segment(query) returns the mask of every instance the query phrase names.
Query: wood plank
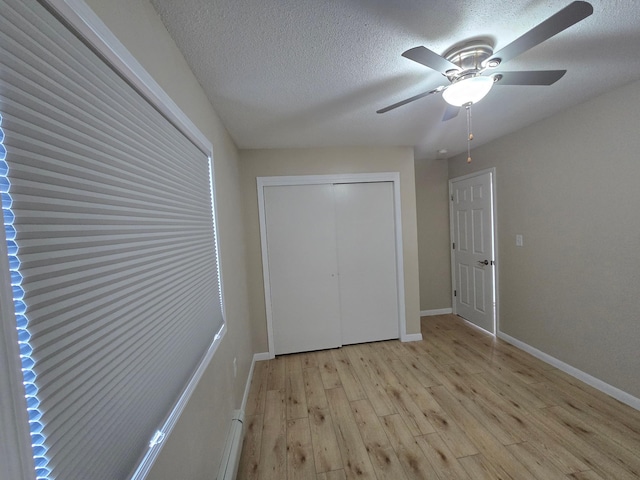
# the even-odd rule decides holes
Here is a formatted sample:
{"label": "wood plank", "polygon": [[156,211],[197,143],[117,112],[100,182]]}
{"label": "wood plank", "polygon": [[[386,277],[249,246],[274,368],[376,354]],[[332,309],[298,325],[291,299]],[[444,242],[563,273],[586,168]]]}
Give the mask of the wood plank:
{"label": "wood plank", "polygon": [[568,395],[580,401],[592,411],[598,412],[602,415],[606,415],[608,421],[621,425],[632,432],[636,439],[640,434],[640,413],[631,407],[605,394],[559,370],[546,371],[546,378],[560,391],[564,391]]}
{"label": "wood plank", "polygon": [[506,401],[512,404],[517,408],[522,408],[528,411],[535,409],[547,407],[552,405],[547,402],[530,387],[532,385],[520,383],[516,378],[498,375],[491,371],[479,374],[478,377],[489,386],[491,387],[494,392],[502,397]]}
{"label": "wood plank", "polygon": [[319,367],[323,384],[325,389],[332,389],[341,386],[341,382],[330,350],[322,351],[316,352],[318,357]]}
{"label": "wood plank", "polygon": [[503,469],[498,466],[494,465],[490,462],[481,454],[471,456],[462,458],[458,460],[468,474],[468,476],[475,480],[514,480],[519,477],[513,477],[506,473]]}
{"label": "wood plank", "polygon": [[309,409],[326,409],[328,406],[319,367],[314,367],[312,368],[303,368],[303,377],[308,410]]}
{"label": "wood plank", "polygon": [[336,470],[324,473],[319,473],[317,476],[317,480],[346,480],[346,475],[344,469],[339,469],[341,470]]}
{"label": "wood plank", "polygon": [[307,417],[307,403],[301,362],[299,357],[294,355],[290,355],[285,358],[285,375],[286,395],[287,419],[294,419]]}
{"label": "wood plank", "polygon": [[334,349],[331,352],[340,380],[341,384],[344,389],[348,399],[352,401],[366,398],[367,396],[358,378],[344,349]]}
{"label": "wood plank", "polygon": [[302,367],[305,368],[319,368],[319,363],[318,359],[317,352],[304,352],[299,354],[301,359]]}
{"label": "wood plank", "polygon": [[336,431],[334,427],[334,423],[327,404],[327,408],[322,408],[312,407],[309,411],[309,419],[315,466],[318,473],[339,469],[343,467],[342,457],[340,452],[340,448],[336,436]]}
{"label": "wood plank", "polygon": [[538,479],[565,479],[565,473],[558,468],[528,442],[517,443],[506,447],[513,455],[517,459]]}
{"label": "wood plank", "polygon": [[397,411],[386,392],[378,377],[370,373],[370,367],[361,354],[352,346],[348,347],[343,347],[350,361],[356,375],[359,381],[378,416],[382,416],[397,413]]}
{"label": "wood plank", "polygon": [[429,389],[432,394],[444,409],[465,432],[478,449],[485,459],[491,459],[491,464],[504,470],[507,474],[519,479],[532,479],[534,478],[514,456],[508,451],[504,447],[488,429],[471,413],[443,386],[437,386]]}
{"label": "wood plank", "polygon": [[578,437],[582,439],[585,443],[593,447],[606,456],[619,467],[625,470],[630,474],[629,478],[640,478],[640,449],[634,448],[629,443],[629,448],[624,447],[616,442],[612,442],[610,438],[598,431],[594,422],[589,423],[585,423],[572,413],[561,407],[549,407],[546,410]]}
{"label": "wood plank", "polygon": [[351,407],[362,438],[378,478],[400,479],[406,479],[403,468],[385,433],[375,412],[369,401],[365,399],[351,402]]}
{"label": "wood plank", "polygon": [[245,408],[245,416],[251,416],[265,413],[264,409],[266,397],[268,372],[269,368],[269,361],[257,361],[254,366],[253,376]]}
{"label": "wood plank", "polygon": [[284,357],[279,356],[273,359],[269,360],[269,368],[267,382],[267,391],[272,390],[285,390],[285,362]]}
{"label": "wood plank", "polygon": [[263,416],[262,414],[245,417],[244,428],[245,430],[241,455],[237,476],[238,480],[257,480],[258,476],[263,425]]}
{"label": "wood plank", "polygon": [[491,361],[485,356],[473,350],[468,343],[463,346],[461,342],[455,337],[460,335],[453,332],[449,332],[440,335],[436,338],[432,335],[426,340],[431,342],[435,347],[446,354],[448,358],[453,359],[458,364],[462,364],[465,369],[470,373],[479,373],[491,368]]}
{"label": "wood plank", "polygon": [[386,348],[393,351],[406,368],[411,372],[422,385],[426,388],[441,384],[438,380],[430,374],[429,369],[418,360],[415,353],[398,341],[392,341],[387,344]]}
{"label": "wood plank", "polygon": [[471,480],[462,466],[439,434],[436,433],[415,438],[426,457],[435,470],[440,480]]}
{"label": "wood plank", "polygon": [[548,389],[550,395],[557,399],[557,404],[585,423],[597,430],[600,434],[632,452],[640,452],[640,433],[635,432],[632,428],[620,422],[615,418],[606,415],[597,410],[592,408],[582,400],[583,396],[570,391],[568,392],[560,388],[557,385],[551,384]]}
{"label": "wood plank", "polygon": [[552,464],[559,470],[566,474],[573,473],[591,468],[589,466],[565,448],[563,442],[557,440],[557,438],[547,435],[537,422],[535,422],[535,428],[532,430],[531,435],[527,441],[528,446],[538,452],[538,456],[546,459],[546,461]]}
{"label": "wood plank", "polygon": [[567,475],[567,480],[606,480],[595,472],[591,470],[579,472]]}
{"label": "wood plank", "polygon": [[598,449],[577,435],[572,424],[565,425],[552,409],[561,408],[559,407],[549,407],[532,414],[538,427],[544,431],[546,436],[553,438],[559,443],[563,444],[568,451],[574,455],[582,462],[587,465],[587,469],[593,470],[605,478],[615,478],[616,480],[629,479],[627,480],[636,479],[637,480],[638,476],[632,474],[626,469],[618,464]]}
{"label": "wood plank", "polygon": [[327,398],[331,415],[334,420],[334,426],[339,447],[342,454],[345,472],[347,479],[376,479],[375,473],[363,441],[361,437],[350,406],[349,402],[343,389],[337,388],[326,390]]}
{"label": "wood plank", "polygon": [[286,415],[285,396],[283,390],[269,390],[266,395],[266,399],[260,456],[260,462],[258,468],[258,478],[261,480],[281,480],[286,477]]}
{"label": "wood plank", "polygon": [[417,379],[407,367],[403,364],[398,365],[393,358],[393,351],[387,350],[387,354],[382,356],[383,360],[389,364],[392,370],[396,375],[410,397],[424,415],[429,423],[439,433],[454,453],[454,456],[459,457],[475,454],[479,452],[466,436],[442,409],[429,392]]}
{"label": "wood plank", "polygon": [[[451,478],[488,478],[588,480],[640,479],[640,413],[521,351],[469,326],[453,315],[421,319],[422,335],[430,339],[420,342],[402,343],[394,340],[367,345],[346,346],[339,350],[282,356],[255,364],[245,412],[245,435],[238,479],[309,478],[320,480],[343,480],[355,478]],[[415,418],[425,420],[434,428],[428,433],[422,433]],[[401,441],[388,430],[395,421],[402,434]],[[326,392],[333,392],[331,409]],[[368,467],[360,468],[358,458]]]}
{"label": "wood plank", "polygon": [[437,478],[435,471],[427,459],[419,445],[402,418],[399,414],[386,416],[381,418],[384,429],[395,451],[406,474],[407,478],[416,480],[420,480],[432,478]]}
{"label": "wood plank", "polygon": [[311,480],[315,480],[316,474],[310,429],[308,418],[299,418],[287,421],[287,474],[289,479]]}
{"label": "wood plank", "polygon": [[[512,429],[513,425],[503,414],[500,409],[486,403],[474,390],[470,383],[473,377],[472,375],[463,376],[451,374],[447,371],[444,375],[450,378],[450,391],[456,391],[456,398],[466,411],[482,424],[486,430],[502,444],[507,445],[524,441],[525,439],[521,431]],[[446,368],[451,368],[451,365],[447,365]]]}
{"label": "wood plank", "polygon": [[434,428],[429,421],[425,413],[416,404],[408,393],[403,387],[397,378],[382,359],[376,357],[375,352],[371,347],[363,346],[359,346],[358,349],[363,359],[370,365],[370,372],[378,378],[395,408],[405,421],[413,436],[436,432]]}
{"label": "wood plank", "polygon": [[415,342],[418,347],[422,349],[424,354],[425,354],[435,363],[439,365],[444,365],[454,363],[457,361],[450,355],[446,352],[439,348],[438,345],[430,341],[428,336],[421,342]]}

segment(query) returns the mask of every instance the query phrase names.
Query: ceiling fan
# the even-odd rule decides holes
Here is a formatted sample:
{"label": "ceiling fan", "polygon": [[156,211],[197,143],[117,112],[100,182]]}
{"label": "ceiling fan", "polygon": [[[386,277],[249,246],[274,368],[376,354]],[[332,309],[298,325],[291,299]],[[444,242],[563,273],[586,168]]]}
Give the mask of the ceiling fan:
{"label": "ceiling fan", "polygon": [[381,114],[432,94],[441,93],[444,99],[449,105],[443,119],[445,121],[456,116],[460,107],[468,107],[482,99],[491,89],[494,84],[509,85],[550,85],[561,79],[567,70],[521,71],[510,71],[495,72],[495,68],[541,43],[594,13],[592,5],[584,1],[575,1],[524,34],[497,52],[493,52],[493,47],[488,41],[480,39],[456,45],[442,56],[422,46],[415,47],[404,52],[402,56],[439,72],[448,78],[450,83],[422,93],[376,111]]}

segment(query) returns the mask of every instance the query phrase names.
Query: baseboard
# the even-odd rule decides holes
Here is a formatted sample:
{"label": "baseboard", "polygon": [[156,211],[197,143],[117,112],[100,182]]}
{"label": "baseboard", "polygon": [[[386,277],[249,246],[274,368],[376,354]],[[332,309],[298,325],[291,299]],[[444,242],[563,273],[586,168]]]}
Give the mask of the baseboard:
{"label": "baseboard", "polygon": [[445,308],[443,309],[424,310],[419,313],[421,317],[428,316],[443,315],[452,313],[452,308]]}
{"label": "baseboard", "polygon": [[237,471],[240,453],[244,436],[244,412],[245,412],[256,362],[270,358],[268,352],[254,354],[246,381],[240,409],[235,411],[234,410],[231,428],[227,438],[222,460],[217,479],[228,480],[234,479]]}
{"label": "baseboard", "polygon": [[418,333],[414,334],[405,334],[401,339],[402,342],[406,342],[421,341],[423,338],[421,333]]}
{"label": "baseboard", "polygon": [[270,354],[269,352],[260,352],[262,353],[258,353],[254,354],[253,362],[260,361],[268,360],[272,358],[273,358]]}
{"label": "baseboard", "polygon": [[248,398],[249,392],[254,370],[255,364],[258,361],[268,360],[270,358],[268,351],[263,353],[258,353],[254,354],[248,375],[246,382],[240,411],[244,413],[246,409],[246,405]]}
{"label": "baseboard", "polygon": [[640,411],[640,399],[601,380],[588,374],[545,353],[535,348],[502,332],[498,332],[497,336],[507,342],[566,373],[606,394],[635,409]]}
{"label": "baseboard", "polygon": [[219,480],[235,480],[237,474],[244,436],[244,431],[243,427],[244,421],[244,413],[240,410],[234,411],[230,430],[228,434],[221,464],[216,478]]}

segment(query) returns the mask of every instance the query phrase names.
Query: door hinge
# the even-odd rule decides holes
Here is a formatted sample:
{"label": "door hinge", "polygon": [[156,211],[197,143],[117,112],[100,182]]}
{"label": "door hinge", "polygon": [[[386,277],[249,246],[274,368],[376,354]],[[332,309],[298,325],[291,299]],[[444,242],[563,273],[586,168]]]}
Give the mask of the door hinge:
{"label": "door hinge", "polygon": [[455,242],[453,242],[452,245],[452,249],[455,250]]}
{"label": "door hinge", "polygon": [[451,201],[455,200],[454,199],[454,195],[452,193],[451,197]]}
{"label": "door hinge", "polygon": [[457,297],[457,290],[454,290],[454,297]]}

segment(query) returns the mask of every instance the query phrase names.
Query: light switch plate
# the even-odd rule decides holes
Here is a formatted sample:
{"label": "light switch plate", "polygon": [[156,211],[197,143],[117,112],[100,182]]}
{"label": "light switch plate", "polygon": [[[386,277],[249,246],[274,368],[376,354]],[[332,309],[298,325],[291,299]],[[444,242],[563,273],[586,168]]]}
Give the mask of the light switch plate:
{"label": "light switch plate", "polygon": [[523,245],[523,235],[519,234],[517,234],[516,237],[516,246],[518,246],[522,247]]}

